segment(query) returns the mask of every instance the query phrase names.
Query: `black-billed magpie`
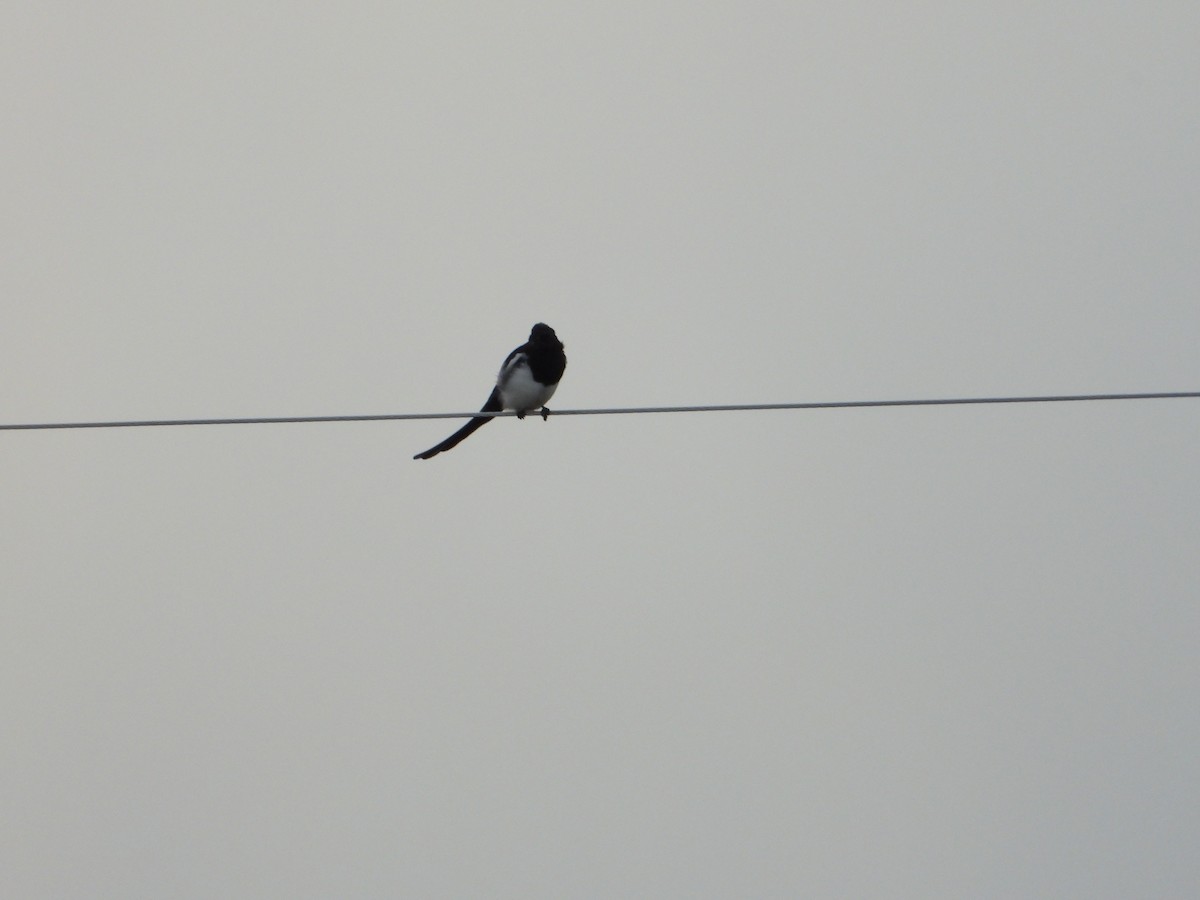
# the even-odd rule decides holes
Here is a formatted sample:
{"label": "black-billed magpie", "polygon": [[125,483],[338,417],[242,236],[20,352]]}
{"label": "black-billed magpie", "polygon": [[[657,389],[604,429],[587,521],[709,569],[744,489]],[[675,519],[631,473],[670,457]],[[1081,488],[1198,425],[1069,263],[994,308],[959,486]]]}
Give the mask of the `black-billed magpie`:
{"label": "black-billed magpie", "polygon": [[[551,327],[543,323],[537,323],[532,328],[528,342],[512,351],[505,360],[498,375],[496,386],[480,412],[498,412],[504,410],[515,410],[522,420],[530,410],[540,409],[544,421],[551,412],[544,405],[553,395],[564,372],[566,364],[564,347]],[[472,418],[459,430],[436,446],[416,455],[413,459],[428,459],[455,446],[479,428],[491,420],[492,416],[478,416]]]}

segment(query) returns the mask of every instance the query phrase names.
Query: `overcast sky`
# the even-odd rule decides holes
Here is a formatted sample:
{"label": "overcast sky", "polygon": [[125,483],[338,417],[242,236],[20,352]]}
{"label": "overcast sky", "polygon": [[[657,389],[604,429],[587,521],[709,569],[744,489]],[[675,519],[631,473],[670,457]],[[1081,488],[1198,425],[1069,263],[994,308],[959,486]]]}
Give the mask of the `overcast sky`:
{"label": "overcast sky", "polygon": [[[1163,401],[499,420],[433,461],[410,459],[457,427],[453,421],[1,432],[0,894],[20,898],[395,897],[1186,897],[1200,890],[1199,400]],[[0,422],[464,411],[484,402],[503,357],[543,320],[563,339],[570,364],[552,406],[575,408],[1200,389],[1200,6],[1187,2],[771,3],[9,3],[0,14],[0,305]]]}

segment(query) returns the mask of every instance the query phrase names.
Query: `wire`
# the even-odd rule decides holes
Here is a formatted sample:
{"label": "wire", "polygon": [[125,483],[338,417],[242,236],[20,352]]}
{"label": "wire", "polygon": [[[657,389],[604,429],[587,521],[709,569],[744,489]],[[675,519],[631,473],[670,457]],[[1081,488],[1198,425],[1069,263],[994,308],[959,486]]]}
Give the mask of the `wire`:
{"label": "wire", "polygon": [[[610,408],[553,410],[553,416],[591,415],[618,415],[655,413],[748,411],[894,407],[1065,402],[1200,398],[1200,391],[1187,392],[1119,393],[1074,395],[1059,395],[823,402]],[[228,418],[70,422],[19,424],[0,424],[0,431],[140,427],[353,422],[515,416],[514,411],[485,412],[405,413],[398,414]]]}

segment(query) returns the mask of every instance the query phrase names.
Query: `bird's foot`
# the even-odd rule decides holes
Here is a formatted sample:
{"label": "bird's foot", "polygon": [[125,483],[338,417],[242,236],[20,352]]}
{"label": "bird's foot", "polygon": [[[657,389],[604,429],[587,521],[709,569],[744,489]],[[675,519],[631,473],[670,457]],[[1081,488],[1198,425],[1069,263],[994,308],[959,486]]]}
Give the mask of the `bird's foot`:
{"label": "bird's foot", "polygon": [[541,410],[541,415],[544,421],[546,421],[551,412],[547,407],[543,406]]}
{"label": "bird's foot", "polygon": [[518,410],[516,413],[516,417],[522,421],[525,417],[528,411],[523,410]]}

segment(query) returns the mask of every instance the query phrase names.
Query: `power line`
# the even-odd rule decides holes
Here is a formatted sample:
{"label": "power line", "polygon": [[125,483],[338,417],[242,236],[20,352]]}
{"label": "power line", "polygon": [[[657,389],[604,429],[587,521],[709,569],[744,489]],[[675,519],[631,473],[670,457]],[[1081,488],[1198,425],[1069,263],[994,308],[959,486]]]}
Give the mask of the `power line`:
{"label": "power line", "polygon": [[[578,415],[619,415],[655,413],[793,410],[1035,403],[1200,398],[1200,391],[1187,392],[1116,393],[1100,394],[1021,396],[786,403],[608,408],[553,410],[554,417]],[[271,424],[354,422],[515,416],[515,411],[496,412],[461,412],[315,416],[106,421],[13,424],[0,424],[0,431],[102,428]]]}

